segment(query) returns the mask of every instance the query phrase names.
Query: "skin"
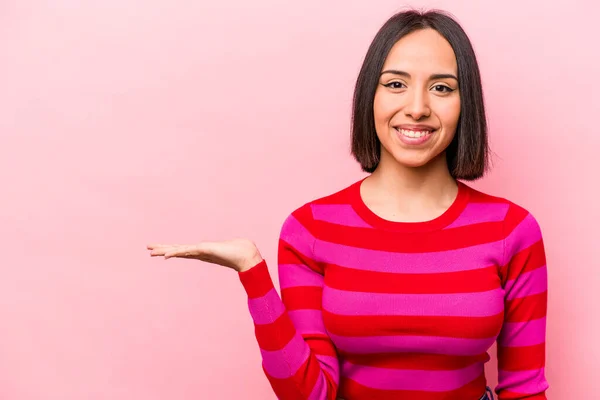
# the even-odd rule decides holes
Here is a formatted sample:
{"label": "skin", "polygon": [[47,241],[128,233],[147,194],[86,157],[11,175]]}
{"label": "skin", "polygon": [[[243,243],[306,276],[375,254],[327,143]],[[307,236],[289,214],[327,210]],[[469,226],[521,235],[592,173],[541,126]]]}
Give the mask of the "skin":
{"label": "skin", "polygon": [[173,257],[180,258],[194,259],[231,268],[239,272],[243,272],[248,270],[262,261],[263,259],[258,249],[254,243],[247,239],[240,238],[231,240],[215,242],[202,242],[198,244],[151,244],[147,246],[151,257],[163,256],[165,260]]}
{"label": "skin", "polygon": [[[445,151],[454,137],[460,113],[460,97],[457,80],[449,77],[431,77],[438,74],[458,76],[455,55],[449,43],[434,30],[427,29],[417,31],[405,36],[394,45],[386,59],[375,95],[373,109],[376,129],[381,145],[380,166],[361,184],[361,196],[366,205],[375,213],[388,220],[411,222],[430,220],[442,214],[456,198],[458,187],[447,168]],[[235,239],[221,242],[203,242],[196,244],[153,244],[146,246],[152,257],[195,259],[231,268],[239,272],[247,271],[262,261],[262,256],[253,242],[247,239]],[[406,145],[399,138],[395,126],[403,124],[428,124],[436,129],[427,143],[417,146]],[[407,74],[392,73],[388,70],[403,71]]]}
{"label": "skin", "polygon": [[[366,205],[376,214],[387,220],[402,222],[415,222],[431,220],[442,214],[456,198],[458,186],[448,170],[445,151],[454,137],[460,114],[461,101],[457,79],[448,76],[458,77],[456,57],[450,44],[434,29],[425,29],[413,32],[399,40],[392,48],[385,61],[375,95],[373,110],[377,135],[381,144],[380,162],[374,173],[365,180],[361,187],[361,196]],[[416,146],[403,143],[394,127],[406,124],[426,124],[436,129],[426,143]],[[403,74],[387,71],[403,71]]]}

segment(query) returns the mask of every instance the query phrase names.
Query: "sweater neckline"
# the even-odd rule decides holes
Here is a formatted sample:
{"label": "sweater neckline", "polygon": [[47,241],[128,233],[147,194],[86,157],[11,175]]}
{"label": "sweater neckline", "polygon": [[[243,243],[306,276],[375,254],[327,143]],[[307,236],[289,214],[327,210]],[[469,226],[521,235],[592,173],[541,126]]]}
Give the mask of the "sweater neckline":
{"label": "sweater neckline", "polygon": [[457,179],[458,192],[452,204],[439,216],[431,220],[415,222],[402,222],[387,220],[373,212],[364,202],[360,192],[362,183],[368,176],[356,182],[351,186],[349,191],[351,204],[356,213],[366,222],[374,228],[402,232],[424,232],[442,229],[454,221],[462,212],[468,203],[469,193],[468,186]]}

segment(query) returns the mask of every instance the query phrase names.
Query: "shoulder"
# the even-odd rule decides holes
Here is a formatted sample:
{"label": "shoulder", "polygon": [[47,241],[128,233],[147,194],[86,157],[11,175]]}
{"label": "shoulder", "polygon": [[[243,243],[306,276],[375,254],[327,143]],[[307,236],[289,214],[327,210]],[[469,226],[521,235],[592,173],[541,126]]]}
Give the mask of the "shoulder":
{"label": "shoulder", "polygon": [[503,263],[510,259],[516,254],[523,250],[533,248],[532,246],[543,248],[543,243],[541,227],[538,221],[531,211],[521,204],[505,197],[494,195],[470,188],[470,199],[475,203],[483,203],[494,204],[502,210],[498,215],[498,222],[500,222],[502,231],[501,236],[503,243]]}
{"label": "shoulder", "polygon": [[300,206],[297,207],[287,214],[284,223],[284,227],[289,224],[299,223],[305,226],[306,228],[311,229],[314,221],[324,214],[340,212],[343,207],[351,207],[352,199],[357,191],[359,186],[363,179],[347,184],[335,189],[329,193],[318,196],[302,202]]}
{"label": "shoulder", "polygon": [[511,199],[495,194],[475,189],[469,185],[465,184],[468,188],[469,192],[469,203],[475,205],[485,205],[496,208],[500,213],[502,220],[509,230],[517,225],[525,219],[531,219],[537,223],[536,219],[533,215],[531,211],[521,204]]}

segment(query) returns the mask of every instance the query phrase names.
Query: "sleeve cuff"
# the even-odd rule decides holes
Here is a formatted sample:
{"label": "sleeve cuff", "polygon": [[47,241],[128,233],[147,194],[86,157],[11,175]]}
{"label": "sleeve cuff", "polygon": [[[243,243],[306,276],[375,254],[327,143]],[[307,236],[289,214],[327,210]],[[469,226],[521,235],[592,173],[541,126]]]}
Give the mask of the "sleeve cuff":
{"label": "sleeve cuff", "polygon": [[250,299],[262,297],[271,290],[274,286],[265,260],[263,260],[253,267],[243,272],[238,272],[239,278],[247,294]]}

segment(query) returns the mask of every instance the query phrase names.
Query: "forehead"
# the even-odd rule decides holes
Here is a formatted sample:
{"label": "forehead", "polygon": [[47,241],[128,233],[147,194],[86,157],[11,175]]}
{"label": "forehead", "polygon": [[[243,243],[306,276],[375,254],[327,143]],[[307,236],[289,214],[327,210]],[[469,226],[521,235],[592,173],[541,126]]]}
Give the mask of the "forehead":
{"label": "forehead", "polygon": [[447,40],[436,31],[432,29],[422,29],[410,33],[396,42],[390,51],[385,61],[383,69],[396,69],[403,70],[410,73],[421,71],[425,73],[441,73],[450,72],[457,73],[457,66],[455,54],[451,46]]}

